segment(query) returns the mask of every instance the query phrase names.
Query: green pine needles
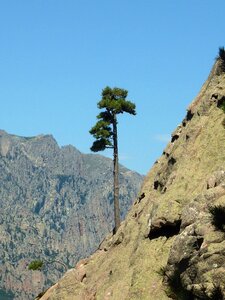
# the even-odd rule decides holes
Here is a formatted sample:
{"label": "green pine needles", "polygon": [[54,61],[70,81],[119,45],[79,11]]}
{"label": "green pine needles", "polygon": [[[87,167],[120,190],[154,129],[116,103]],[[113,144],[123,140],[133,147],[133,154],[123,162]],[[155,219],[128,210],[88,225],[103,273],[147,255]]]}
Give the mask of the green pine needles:
{"label": "green pine needles", "polygon": [[28,267],[29,270],[35,270],[33,271],[40,270],[41,270],[43,266],[44,262],[43,264],[43,261],[39,260],[35,260],[31,262]]}
{"label": "green pine needles", "polygon": [[135,108],[135,104],[130,101],[126,100],[128,94],[127,90],[115,87],[116,88],[111,88],[107,86],[107,87],[102,90],[102,97],[98,104],[98,109],[103,109],[97,117],[98,120],[96,124],[91,128],[90,133],[94,136],[95,140],[91,148],[93,152],[103,151],[107,148],[112,148],[114,153],[114,212],[114,216],[115,224],[114,233],[117,231],[120,225],[119,195],[118,168],[118,148],[117,125],[117,115],[119,114],[128,113],[134,115],[136,114]]}
{"label": "green pine needles", "polygon": [[45,259],[41,260],[40,259],[36,259],[36,260],[31,261],[29,265],[28,264],[28,269],[30,270],[37,271],[35,270],[42,271],[46,264],[47,265],[52,265],[53,263],[57,263],[64,267],[65,270],[69,269],[68,268],[65,263],[61,262],[63,261],[55,260],[49,261]]}
{"label": "green pine needles", "polygon": [[217,206],[213,206],[209,207],[209,211],[211,215],[211,221],[214,226],[217,230],[224,231],[225,231],[225,206],[219,205]]}
{"label": "green pine needles", "polygon": [[135,115],[136,113],[135,108],[135,104],[125,99],[128,95],[128,91],[123,89],[106,87],[102,92],[102,99],[98,103],[98,109],[106,109],[97,116],[98,121],[95,125],[90,131],[96,140],[93,144],[91,148],[93,152],[103,151],[107,148],[114,148],[113,139],[114,135],[113,130],[113,126],[117,123],[116,119],[116,115],[126,112],[130,114]]}
{"label": "green pine needles", "polygon": [[225,61],[225,51],[224,47],[220,47],[219,50],[219,58],[224,61]]}
{"label": "green pine needles", "polygon": [[224,47],[220,47],[219,49],[219,53],[218,54],[217,59],[220,63],[218,71],[219,71],[218,74],[219,75],[223,74],[224,72],[225,74],[225,51]]}

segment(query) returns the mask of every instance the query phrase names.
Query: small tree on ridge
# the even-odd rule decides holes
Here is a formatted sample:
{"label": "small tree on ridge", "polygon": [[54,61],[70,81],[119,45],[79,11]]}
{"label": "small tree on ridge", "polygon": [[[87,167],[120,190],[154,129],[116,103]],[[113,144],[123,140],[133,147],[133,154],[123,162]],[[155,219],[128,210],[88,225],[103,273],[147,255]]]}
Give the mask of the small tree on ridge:
{"label": "small tree on ridge", "polygon": [[120,225],[120,219],[119,196],[119,185],[118,176],[119,174],[118,153],[117,120],[117,115],[125,112],[134,115],[136,114],[135,108],[135,104],[127,100],[128,91],[126,90],[115,87],[116,88],[111,88],[107,86],[107,87],[102,90],[102,99],[98,103],[98,109],[104,109],[97,117],[98,120],[94,127],[91,128],[90,132],[94,137],[96,139],[93,143],[91,150],[95,152],[102,151],[108,148],[113,148],[113,166],[114,188],[114,215],[115,225],[114,232],[115,234]]}

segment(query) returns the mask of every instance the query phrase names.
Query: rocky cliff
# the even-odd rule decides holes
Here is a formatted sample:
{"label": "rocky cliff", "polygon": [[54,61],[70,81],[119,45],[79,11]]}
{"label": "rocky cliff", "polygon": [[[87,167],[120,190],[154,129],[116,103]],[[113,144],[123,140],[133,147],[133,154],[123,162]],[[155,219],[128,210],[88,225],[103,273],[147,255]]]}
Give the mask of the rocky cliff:
{"label": "rocky cliff", "polygon": [[138,300],[143,299],[161,300],[174,299],[224,299],[225,287],[225,250],[224,229],[225,217],[219,218],[220,228],[216,224],[211,212],[213,207],[218,207],[223,216],[225,203],[225,107],[225,60],[222,54],[217,60],[207,80],[197,97],[190,106],[185,118],[172,135],[171,141],[154,165],[146,178],[141,193],[141,197],[136,201],[116,235],[109,235],[100,246],[97,252],[85,260],[80,261],[75,268],[70,270],[50,289],[44,295],[41,300],[109,299],[122,300],[134,299]]}
{"label": "rocky cliff", "polygon": [[[43,135],[27,138],[8,134],[4,131],[0,131],[0,258],[1,262],[0,269],[0,293],[4,299],[30,299],[59,279],[66,269],[72,267],[78,260],[91,254],[98,246],[107,233],[111,231],[113,227],[112,160],[99,155],[84,155],[72,146],[59,147],[53,137],[49,135]],[[120,195],[122,219],[139,191],[143,177],[121,166],[119,179],[121,184]],[[41,258],[45,263],[44,269],[40,271],[29,271],[27,267],[32,260]]]}

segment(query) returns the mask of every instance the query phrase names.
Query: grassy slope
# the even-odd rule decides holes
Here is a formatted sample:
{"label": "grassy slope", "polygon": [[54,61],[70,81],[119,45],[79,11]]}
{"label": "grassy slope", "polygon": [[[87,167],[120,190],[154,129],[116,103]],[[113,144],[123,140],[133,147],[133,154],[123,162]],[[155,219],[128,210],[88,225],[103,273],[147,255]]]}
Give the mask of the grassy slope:
{"label": "grassy slope", "polygon": [[[150,171],[141,190],[145,193],[145,197],[140,203],[133,206],[128,216],[115,236],[109,236],[94,255],[89,258],[85,266],[86,278],[81,282],[75,279],[79,268],[65,275],[51,294],[50,298],[46,297],[41,299],[67,300],[74,299],[151,299],[169,299],[164,290],[162,283],[162,278],[159,272],[161,267],[165,266],[174,237],[167,239],[163,237],[153,240],[148,240],[149,226],[150,220],[166,217],[172,220],[178,218],[183,206],[200,193],[206,190],[206,182],[213,172],[225,166],[225,130],[221,123],[225,114],[210,100],[213,93],[219,93],[225,95],[225,75],[215,76],[214,72],[215,66],[199,95],[192,104],[190,108],[194,114],[193,118],[182,129],[179,137],[173,144],[169,144],[166,150],[170,156],[163,155]],[[163,194],[153,188],[156,176],[166,178],[167,191]],[[176,159],[176,163],[168,170],[168,160],[172,157]]]}

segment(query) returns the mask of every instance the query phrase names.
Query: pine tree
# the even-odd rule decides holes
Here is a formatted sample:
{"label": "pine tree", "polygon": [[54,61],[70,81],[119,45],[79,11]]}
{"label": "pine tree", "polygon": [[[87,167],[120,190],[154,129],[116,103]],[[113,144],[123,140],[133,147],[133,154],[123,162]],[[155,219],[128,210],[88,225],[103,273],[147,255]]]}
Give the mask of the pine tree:
{"label": "pine tree", "polygon": [[128,91],[123,89],[106,87],[102,92],[102,99],[98,103],[98,109],[104,109],[97,117],[98,120],[94,127],[89,131],[94,137],[96,139],[93,143],[91,150],[95,152],[102,151],[108,148],[113,148],[113,162],[114,192],[114,216],[115,224],[114,233],[117,231],[120,225],[120,219],[119,196],[119,182],[118,178],[119,172],[118,153],[117,120],[117,114],[128,113],[134,115],[136,114],[135,108],[135,104],[127,100]]}

